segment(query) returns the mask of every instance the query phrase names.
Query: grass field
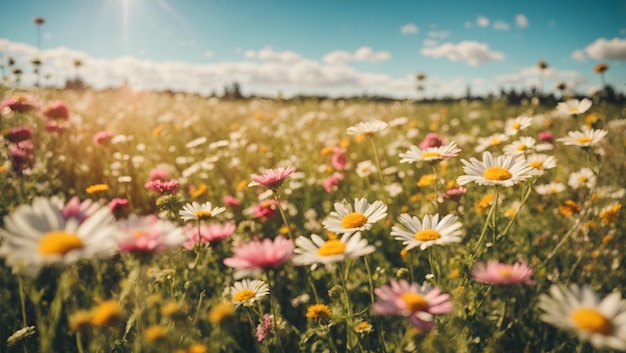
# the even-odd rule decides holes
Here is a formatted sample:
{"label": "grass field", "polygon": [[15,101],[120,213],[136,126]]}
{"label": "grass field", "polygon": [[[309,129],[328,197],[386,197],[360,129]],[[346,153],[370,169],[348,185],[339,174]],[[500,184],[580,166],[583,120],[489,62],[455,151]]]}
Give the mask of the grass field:
{"label": "grass field", "polygon": [[0,352],[610,352],[626,350],[625,233],[626,109],[598,100],[546,106],[532,101],[513,106],[498,100],[445,103],[341,101],[222,100],[191,95],[135,92],[129,89],[106,91],[17,91],[0,89],[0,177],[2,228],[0,232]]}

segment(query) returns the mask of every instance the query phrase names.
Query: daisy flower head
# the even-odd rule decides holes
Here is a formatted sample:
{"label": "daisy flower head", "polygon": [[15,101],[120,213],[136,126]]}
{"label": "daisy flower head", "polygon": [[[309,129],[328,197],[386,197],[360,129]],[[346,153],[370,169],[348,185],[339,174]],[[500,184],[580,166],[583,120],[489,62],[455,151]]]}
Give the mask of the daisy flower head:
{"label": "daisy flower head", "polygon": [[489,152],[484,152],[482,162],[473,157],[468,161],[463,159],[461,161],[464,165],[463,169],[466,174],[458,177],[456,182],[460,185],[464,185],[471,182],[475,182],[479,185],[494,186],[501,186],[510,187],[532,176],[532,168],[528,166],[525,159],[511,155],[494,156]]}
{"label": "daisy flower head", "polygon": [[555,182],[551,182],[547,184],[544,184],[536,185],[534,189],[540,195],[544,195],[555,194],[564,191],[566,187],[563,183]]}
{"label": "daisy flower head", "polygon": [[532,117],[524,116],[519,116],[519,117],[507,121],[505,127],[505,135],[516,135],[518,132],[523,130],[530,126],[532,122]]}
{"label": "daisy flower head", "polygon": [[586,97],[581,100],[573,99],[566,100],[568,101],[558,103],[556,109],[557,112],[565,116],[572,116],[584,113],[590,109],[592,105],[592,101]]}
{"label": "daisy flower head", "polygon": [[356,258],[367,255],[375,251],[375,247],[368,244],[367,240],[363,239],[360,232],[354,233],[344,233],[340,239],[331,236],[328,240],[322,239],[319,235],[313,234],[310,239],[306,237],[301,236],[296,239],[296,246],[295,255],[292,262],[297,265],[329,264],[342,261],[349,258]]}
{"label": "daisy flower head", "polygon": [[356,173],[359,177],[364,178],[370,176],[372,173],[377,171],[377,169],[373,162],[369,160],[365,160],[358,163],[355,169]]}
{"label": "daisy flower head", "polygon": [[532,173],[535,175],[544,175],[545,170],[552,169],[556,167],[557,163],[556,159],[552,156],[545,154],[532,154],[526,158],[526,161],[529,166],[532,167]]}
{"label": "daisy flower head", "polygon": [[244,279],[234,283],[231,287],[226,289],[225,293],[237,307],[241,305],[248,306],[268,295],[270,291],[268,284],[261,280],[256,279],[252,280],[248,279]]}
{"label": "daisy flower head", "polygon": [[207,220],[213,217],[222,213],[226,210],[224,207],[213,207],[212,202],[206,202],[202,204],[194,201],[183,206],[183,209],[179,211],[179,215],[180,215],[183,221],[199,220]]}
{"label": "daisy flower head", "polygon": [[265,187],[269,189],[276,189],[281,186],[288,176],[292,174],[295,170],[295,167],[291,166],[287,167],[281,167],[273,169],[267,169],[264,173],[260,175],[255,174],[249,175],[252,180],[248,185],[249,187],[256,186],[261,186]]}
{"label": "daisy flower head", "polygon": [[389,285],[384,285],[374,291],[379,300],[374,305],[374,314],[381,315],[403,316],[408,318],[410,323],[415,327],[423,331],[427,332],[433,329],[435,324],[434,319],[434,315],[449,313],[453,308],[449,294],[442,293],[438,287],[423,286],[403,280],[398,281],[392,280]]}
{"label": "daisy flower head", "polygon": [[580,340],[590,342],[595,348],[602,349],[606,348],[620,350],[626,350],[626,302],[618,292],[614,292],[603,298],[590,287],[586,285],[582,286],[573,284],[566,288],[562,288],[554,285],[549,290],[550,294],[540,294],[538,307],[544,311],[540,318],[544,322],[561,329],[575,332]]}
{"label": "daisy flower head", "polygon": [[583,128],[583,131],[572,131],[568,132],[568,137],[558,138],[557,141],[562,143],[566,145],[571,145],[581,147],[583,148],[592,146],[596,144],[604,138],[608,134],[608,130],[597,129],[593,129]]}
{"label": "daisy flower head", "polygon": [[232,236],[236,230],[236,226],[234,222],[227,222],[225,223],[218,223],[202,224],[198,227],[188,223],[184,228],[185,235],[188,239],[183,245],[184,248],[192,251],[195,245],[209,243],[209,244],[222,242]]}
{"label": "daisy flower head", "polygon": [[252,275],[264,270],[276,267],[290,260],[294,254],[294,245],[293,241],[282,236],[278,236],[273,240],[268,238],[261,240],[256,238],[248,242],[233,248],[234,256],[224,259],[223,262],[227,266],[235,269],[234,278],[241,278]]}
{"label": "daisy flower head", "polygon": [[160,219],[156,215],[140,216],[132,214],[125,220],[117,222],[123,232],[123,236],[118,239],[118,243],[122,252],[141,253],[149,253],[161,251],[170,248],[180,246],[188,239],[184,234],[183,229],[168,221]]}
{"label": "daisy flower head", "polygon": [[496,261],[489,261],[486,265],[482,262],[477,263],[472,270],[472,275],[476,281],[483,283],[499,285],[510,285],[519,283],[532,284],[534,283],[531,278],[533,274],[533,270],[528,266],[526,262],[517,262],[512,265],[507,264]]}
{"label": "daisy flower head", "polygon": [[382,131],[387,128],[387,123],[383,121],[379,120],[360,122],[350,127],[346,131],[348,135],[361,135],[372,136],[376,133]]}
{"label": "daisy flower head", "polygon": [[81,259],[103,258],[112,256],[118,249],[115,239],[119,235],[119,231],[115,226],[115,219],[106,207],[99,207],[91,209],[89,214],[84,214],[80,217],[71,216],[66,218],[63,211],[64,207],[63,202],[57,198],[44,198],[40,197],[34,199],[31,205],[22,205],[3,219],[4,226],[0,230],[0,255],[13,270],[13,272],[33,277],[37,276],[42,268],[48,266],[63,266],[71,264]]}
{"label": "daisy flower head", "polygon": [[422,250],[434,245],[443,245],[451,243],[457,243],[461,241],[462,229],[461,231],[462,224],[455,215],[450,214],[439,220],[439,214],[431,215],[425,215],[422,220],[415,216],[411,216],[405,213],[400,215],[399,219],[400,223],[403,227],[396,225],[392,227],[391,235],[397,240],[401,241],[408,251],[409,250],[418,247]]}
{"label": "daisy flower head", "polygon": [[578,171],[570,174],[568,181],[568,185],[573,188],[576,189],[584,187],[591,189],[596,183],[596,177],[592,170],[588,168],[584,167]]}
{"label": "daisy flower head", "polygon": [[354,206],[345,200],[334,204],[335,211],[331,212],[330,216],[322,222],[323,226],[328,230],[337,234],[352,233],[371,229],[374,224],[387,216],[387,207],[382,201],[378,200],[370,204],[366,198],[355,198],[354,202]]}
{"label": "daisy flower head", "polygon": [[508,140],[509,136],[505,134],[498,133],[487,137],[478,137],[478,144],[475,148],[475,152],[482,152],[486,150],[491,147],[499,146]]}
{"label": "daisy flower head", "polygon": [[504,146],[503,150],[505,154],[519,155],[523,155],[533,150],[536,144],[536,140],[532,137],[524,136],[515,141],[508,145]]}
{"label": "daisy flower head", "polygon": [[421,162],[432,165],[437,164],[445,159],[456,157],[461,150],[457,146],[455,142],[451,142],[450,144],[437,147],[429,147],[423,150],[416,146],[412,145],[407,152],[399,154],[401,158],[400,163],[414,163]]}

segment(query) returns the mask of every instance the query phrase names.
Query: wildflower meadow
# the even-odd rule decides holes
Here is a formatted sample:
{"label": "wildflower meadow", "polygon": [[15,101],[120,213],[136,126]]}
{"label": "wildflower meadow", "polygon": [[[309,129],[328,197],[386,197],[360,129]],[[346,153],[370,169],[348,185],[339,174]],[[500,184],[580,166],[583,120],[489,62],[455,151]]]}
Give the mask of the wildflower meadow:
{"label": "wildflower meadow", "polygon": [[135,91],[128,87],[105,90],[0,89],[0,292],[0,352],[459,352],[626,352],[626,243],[623,205],[626,199],[626,109],[599,96],[561,96],[555,105],[533,98],[514,105],[498,99],[441,102],[399,101],[250,99],[234,101],[191,94]]}

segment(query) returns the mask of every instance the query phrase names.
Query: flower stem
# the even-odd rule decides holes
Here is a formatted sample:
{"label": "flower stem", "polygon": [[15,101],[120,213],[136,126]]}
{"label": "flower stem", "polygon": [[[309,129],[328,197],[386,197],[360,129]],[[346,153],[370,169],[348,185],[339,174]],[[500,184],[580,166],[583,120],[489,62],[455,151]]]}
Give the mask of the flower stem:
{"label": "flower stem", "polygon": [[280,198],[278,193],[277,190],[273,190],[277,203],[283,222],[286,226],[289,238],[293,241],[294,237],[291,231],[291,228],[286,216],[286,214],[283,208],[282,207]]}
{"label": "flower stem", "polygon": [[268,286],[270,293],[270,306],[272,314],[274,318],[274,324],[273,326],[275,334],[275,337],[281,352],[285,352],[285,350],[282,344],[279,333],[278,332],[278,317],[276,313],[276,309],[273,301],[272,300],[273,294],[271,282],[271,278],[268,270],[268,272],[265,273],[266,275]]}
{"label": "flower stem", "polygon": [[[385,185],[383,176],[380,163],[378,154],[376,146],[372,137],[370,135],[369,138],[374,154],[375,161],[379,178],[380,180],[381,186]],[[386,204],[390,204],[387,193],[383,192],[385,199]]]}

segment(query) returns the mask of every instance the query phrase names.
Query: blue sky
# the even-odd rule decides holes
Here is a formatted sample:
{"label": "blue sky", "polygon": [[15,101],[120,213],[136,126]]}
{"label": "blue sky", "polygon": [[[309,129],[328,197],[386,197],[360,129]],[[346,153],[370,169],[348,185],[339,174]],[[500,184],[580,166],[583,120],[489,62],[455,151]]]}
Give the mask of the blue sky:
{"label": "blue sky", "polygon": [[[114,86],[126,81],[139,88],[171,88],[204,93],[222,90],[223,85],[236,81],[240,83],[245,93],[274,94],[280,91],[287,95],[300,93],[337,95],[365,93],[404,97],[463,95],[468,85],[474,93],[498,92],[500,87],[526,88],[540,83],[537,62],[544,59],[550,67],[542,73],[544,90],[552,91],[556,82],[563,81],[579,93],[589,93],[601,85],[600,77],[592,71],[597,62],[609,63],[606,80],[620,91],[626,90],[626,1],[464,1],[339,1],[319,0],[314,2],[278,0],[257,1],[247,0],[22,0],[4,3],[0,16],[0,54],[14,58],[25,73],[21,81],[25,84],[36,79],[29,62],[35,57],[42,58],[44,74],[49,74],[48,84],[58,85],[76,74],[95,87]],[[418,94],[414,77],[417,72],[425,73],[424,92]],[[37,40],[38,28],[32,21],[37,15],[47,19],[41,27],[41,52]],[[72,63],[79,58],[84,65],[76,71]]]}

